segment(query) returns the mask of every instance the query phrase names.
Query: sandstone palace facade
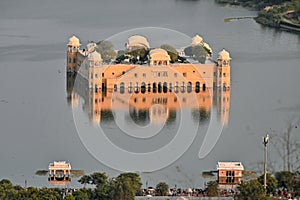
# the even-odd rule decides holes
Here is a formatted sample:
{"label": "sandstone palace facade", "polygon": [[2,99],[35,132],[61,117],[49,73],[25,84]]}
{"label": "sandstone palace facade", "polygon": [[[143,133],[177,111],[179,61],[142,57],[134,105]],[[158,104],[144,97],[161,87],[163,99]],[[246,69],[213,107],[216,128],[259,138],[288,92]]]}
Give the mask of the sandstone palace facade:
{"label": "sandstone palace facade", "polygon": [[[216,108],[218,116],[225,125],[228,121],[230,102],[230,54],[224,49],[218,53],[216,61],[211,58],[211,49],[208,44],[204,43],[202,38],[197,35],[192,39],[190,46],[195,48],[199,45],[210,51],[205,61],[201,63],[193,59],[193,55],[187,55],[181,50],[174,50],[177,52],[169,52],[161,48],[151,48],[146,38],[138,35],[135,35],[128,38],[126,45],[125,50],[112,50],[117,55],[124,58],[121,62],[116,62],[117,58],[105,61],[106,55],[100,54],[97,43],[89,43],[85,49],[81,48],[80,40],[74,36],[70,38],[68,44],[66,72],[67,70],[67,84],[68,102],[73,108],[78,107],[78,100],[80,95],[84,100],[84,107],[90,119],[96,124],[113,109],[123,109],[129,106],[131,114],[142,112],[147,112],[152,121],[160,123],[163,118],[170,118],[179,107],[185,107],[191,109],[199,109],[205,113],[210,113],[213,106]],[[142,49],[146,54],[145,59],[142,59],[137,56],[132,59],[130,52]],[[176,62],[172,61],[172,53],[180,56],[186,61]],[[77,86],[73,88],[75,81],[75,77],[78,82]],[[126,56],[120,55],[119,51],[123,51]],[[162,107],[153,105],[160,104]]]}
{"label": "sandstone palace facade", "polygon": [[[80,40],[74,36],[69,39],[67,55],[67,73],[78,73],[89,81],[89,88],[114,90],[115,91],[131,90],[134,92],[159,92],[166,93],[167,91],[182,92],[190,92],[194,91],[199,92],[208,88],[221,88],[226,90],[230,88],[230,54],[224,49],[219,53],[216,62],[209,57],[204,64],[195,61],[182,63],[177,62],[171,63],[170,53],[165,50],[160,48],[151,49],[149,44],[146,38],[138,35],[134,35],[129,38],[126,47],[126,51],[132,51],[136,49],[145,49],[148,53],[146,62],[138,63],[127,62],[119,63],[109,62],[104,62],[101,54],[96,51],[97,44],[93,43],[88,44],[86,49],[81,49]],[[191,46],[202,45],[211,51],[210,47],[204,42],[200,36],[196,35],[191,42]]]}

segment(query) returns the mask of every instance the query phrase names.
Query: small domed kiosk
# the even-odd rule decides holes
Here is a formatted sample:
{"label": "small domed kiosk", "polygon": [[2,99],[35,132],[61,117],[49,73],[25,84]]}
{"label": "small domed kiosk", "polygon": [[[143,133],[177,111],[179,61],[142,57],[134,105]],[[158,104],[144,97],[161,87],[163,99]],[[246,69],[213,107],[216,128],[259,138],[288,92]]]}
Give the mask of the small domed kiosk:
{"label": "small domed kiosk", "polygon": [[69,37],[68,47],[67,58],[67,72],[69,73],[73,73],[77,72],[78,68],[77,64],[78,60],[78,53],[80,50],[80,45],[81,47],[80,41],[77,37],[73,35],[70,39]]}
{"label": "small domed kiosk", "polygon": [[71,165],[65,161],[54,161],[54,162],[49,164],[49,176],[48,181],[49,179],[50,184],[57,185],[65,185],[70,183],[71,179]]}
{"label": "small domed kiosk", "polygon": [[190,45],[195,46],[201,44],[203,42],[203,38],[197,34],[193,37],[192,42],[192,44]]}
{"label": "small domed kiosk", "polygon": [[73,35],[71,38],[69,38],[68,46],[78,48],[80,48],[81,44],[80,45],[80,41],[77,37]]}
{"label": "small domed kiosk", "polygon": [[141,48],[148,49],[150,48],[149,42],[148,42],[147,38],[139,35],[134,35],[128,38],[128,43],[127,41],[126,47],[129,51]]}
{"label": "small domed kiosk", "polygon": [[170,60],[171,60],[169,55],[168,54],[166,50],[159,48],[151,50],[149,54],[150,56],[150,66],[157,65],[164,65],[166,66],[170,64]]}
{"label": "small domed kiosk", "polygon": [[231,59],[229,52],[224,49],[218,53],[218,62],[220,60],[229,62]]}
{"label": "small domed kiosk", "polygon": [[230,59],[231,61],[230,53],[224,49],[218,53],[217,64],[217,81],[217,87],[228,88],[230,87]]}

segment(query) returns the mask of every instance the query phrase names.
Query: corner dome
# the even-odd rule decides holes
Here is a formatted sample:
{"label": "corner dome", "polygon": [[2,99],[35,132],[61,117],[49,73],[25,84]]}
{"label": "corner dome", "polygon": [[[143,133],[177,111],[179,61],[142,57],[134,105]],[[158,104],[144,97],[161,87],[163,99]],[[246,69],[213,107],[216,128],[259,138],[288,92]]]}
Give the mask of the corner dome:
{"label": "corner dome", "polygon": [[75,36],[74,35],[70,38],[69,39],[68,45],[70,46],[79,47],[80,47],[81,43],[80,45],[80,40]]}
{"label": "corner dome", "polygon": [[101,54],[96,51],[94,51],[88,55],[88,59],[89,61],[102,62],[102,59]]}
{"label": "corner dome", "polygon": [[219,51],[218,58],[218,59],[223,60],[231,60],[229,52],[224,49],[220,52]]}
{"label": "corner dome", "polygon": [[192,42],[192,46],[195,46],[203,42],[203,38],[201,37],[197,34],[193,37]]}
{"label": "corner dome", "polygon": [[171,60],[169,55],[168,54],[166,50],[159,48],[151,50],[149,54],[150,56],[150,60],[154,60],[169,61]]}
{"label": "corner dome", "polygon": [[147,39],[147,38],[144,37],[139,35],[134,35],[128,38],[127,47],[129,49],[136,47],[141,47],[147,49],[151,48],[150,47],[149,43]]}

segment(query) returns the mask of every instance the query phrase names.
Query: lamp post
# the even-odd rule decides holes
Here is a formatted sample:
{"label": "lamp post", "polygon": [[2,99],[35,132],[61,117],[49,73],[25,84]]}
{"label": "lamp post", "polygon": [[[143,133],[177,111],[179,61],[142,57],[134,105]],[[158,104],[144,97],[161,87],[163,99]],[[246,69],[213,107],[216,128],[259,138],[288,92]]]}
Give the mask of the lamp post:
{"label": "lamp post", "polygon": [[265,137],[263,137],[264,153],[264,185],[263,185],[266,190],[267,182],[266,184],[267,180],[267,145],[269,141],[269,136],[267,133]]}

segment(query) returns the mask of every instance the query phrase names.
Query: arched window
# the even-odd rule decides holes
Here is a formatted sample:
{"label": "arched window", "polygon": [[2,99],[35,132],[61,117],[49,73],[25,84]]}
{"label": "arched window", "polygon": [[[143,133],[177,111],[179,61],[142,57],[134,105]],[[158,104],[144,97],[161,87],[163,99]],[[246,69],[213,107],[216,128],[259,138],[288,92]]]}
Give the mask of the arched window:
{"label": "arched window", "polygon": [[124,82],[121,82],[120,85],[120,93],[123,94],[125,89],[125,85]]}
{"label": "arched window", "polygon": [[132,82],[130,82],[128,88],[128,92],[131,93],[132,93],[133,87],[132,86]]}
{"label": "arched window", "polygon": [[156,83],[154,81],[153,86],[153,93],[157,93],[156,92],[157,87],[156,89]]}
{"label": "arched window", "polygon": [[145,93],[146,91],[146,85],[143,81],[141,84],[141,93]]}
{"label": "arched window", "polygon": [[169,92],[172,92],[172,83],[169,83]]}
{"label": "arched window", "polygon": [[97,94],[98,91],[98,86],[99,85],[95,84],[94,89]]}
{"label": "arched window", "polygon": [[178,93],[179,89],[178,82],[176,82],[175,85],[174,89],[175,93]]}
{"label": "arched window", "polygon": [[197,81],[195,87],[195,92],[198,93],[200,92],[200,82]]}
{"label": "arched window", "polygon": [[187,88],[187,92],[190,93],[192,92],[192,82],[188,82]]}
{"label": "arched window", "polygon": [[185,86],[185,82],[182,82],[181,91],[183,94],[185,91],[186,87]]}
{"label": "arched window", "polygon": [[164,82],[163,85],[163,92],[166,93],[168,92],[168,86],[167,82]]}
{"label": "arched window", "polygon": [[206,84],[203,84],[203,91],[206,91]]}
{"label": "arched window", "polygon": [[139,85],[137,81],[134,88],[135,93],[139,93]]}
{"label": "arched window", "polygon": [[162,91],[162,85],[160,81],[158,84],[158,93],[161,93]]}

